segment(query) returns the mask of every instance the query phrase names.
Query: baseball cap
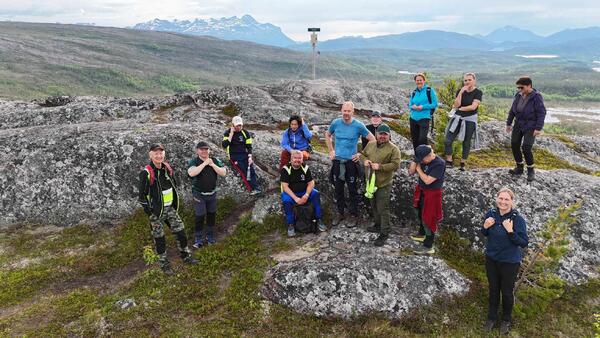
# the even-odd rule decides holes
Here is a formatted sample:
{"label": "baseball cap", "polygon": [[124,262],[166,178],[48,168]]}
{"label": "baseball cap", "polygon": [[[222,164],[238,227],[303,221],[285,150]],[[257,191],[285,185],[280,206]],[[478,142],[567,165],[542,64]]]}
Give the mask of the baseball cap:
{"label": "baseball cap", "polygon": [[235,126],[239,125],[243,125],[243,121],[241,117],[239,116],[234,116],[232,120],[232,124]]}
{"label": "baseball cap", "polygon": [[390,134],[390,127],[386,124],[381,124],[377,127],[376,132],[377,133],[383,133]]}
{"label": "baseball cap", "polygon": [[419,145],[415,150],[415,158],[417,161],[418,162],[422,162],[425,157],[429,155],[432,151],[432,149],[430,146],[426,145]]}
{"label": "baseball cap", "polygon": [[155,143],[150,146],[150,151],[153,151],[159,149],[164,151],[165,149],[165,148],[162,144],[158,143]]}
{"label": "baseball cap", "polygon": [[380,117],[382,116],[380,111],[375,110],[371,112],[371,117],[376,116]]}
{"label": "baseball cap", "polygon": [[197,149],[208,149],[210,148],[207,142],[201,141],[197,143],[196,148]]}

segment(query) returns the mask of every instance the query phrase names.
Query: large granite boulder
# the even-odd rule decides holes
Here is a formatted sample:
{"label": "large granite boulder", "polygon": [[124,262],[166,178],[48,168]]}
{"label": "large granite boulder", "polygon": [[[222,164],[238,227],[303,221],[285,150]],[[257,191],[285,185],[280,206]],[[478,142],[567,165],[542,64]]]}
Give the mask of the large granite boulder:
{"label": "large granite boulder", "polygon": [[441,258],[416,256],[405,252],[416,248],[416,244],[403,236],[393,234],[383,248],[376,247],[372,244],[377,235],[358,228],[348,228],[342,224],[301,247],[289,252],[277,254],[275,258],[279,263],[268,271],[262,293],[267,298],[274,302],[287,306],[301,313],[348,318],[362,315],[381,314],[391,318],[399,318],[412,309],[431,304],[437,298],[442,297],[446,298],[465,294],[469,288],[470,282],[460,274],[447,266]]}

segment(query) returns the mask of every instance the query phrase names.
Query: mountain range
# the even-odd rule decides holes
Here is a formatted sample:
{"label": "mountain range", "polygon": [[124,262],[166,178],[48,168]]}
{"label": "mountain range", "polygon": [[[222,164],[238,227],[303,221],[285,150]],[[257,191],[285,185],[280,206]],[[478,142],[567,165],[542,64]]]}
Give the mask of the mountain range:
{"label": "mountain range", "polygon": [[284,34],[280,28],[269,23],[259,23],[251,15],[245,15],[240,18],[235,16],[216,19],[211,18],[207,20],[197,19],[192,21],[186,20],[176,20],[172,21],[156,19],[143,23],[139,23],[133,26],[132,29],[172,32],[202,36],[211,36],[226,40],[243,40],[262,44],[282,47],[294,44],[295,42]]}
{"label": "mountain range", "polygon": [[[593,27],[574,29],[566,29],[545,37],[524,29],[512,26],[504,26],[486,35],[473,35],[437,30],[427,30],[377,36],[368,38],[360,36],[350,36],[321,41],[318,47],[320,51],[355,51],[359,49],[378,50],[386,49],[403,50],[436,50],[440,49],[493,51],[505,51],[514,50],[515,55],[528,52],[543,53],[557,53],[572,56],[578,53],[585,57],[600,54],[600,27]],[[284,34],[280,28],[269,23],[260,23],[248,14],[239,18],[235,16],[217,19],[173,20],[174,21],[156,19],[134,25],[133,29],[172,32],[184,34],[211,36],[227,40],[241,40],[303,51],[311,48],[310,42],[296,42]]]}

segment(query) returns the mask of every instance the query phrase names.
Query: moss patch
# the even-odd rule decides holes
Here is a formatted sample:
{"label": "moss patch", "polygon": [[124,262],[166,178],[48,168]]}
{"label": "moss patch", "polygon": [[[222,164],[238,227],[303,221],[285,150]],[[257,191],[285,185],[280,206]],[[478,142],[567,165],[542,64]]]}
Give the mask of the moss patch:
{"label": "moss patch", "polygon": [[[467,162],[469,166],[480,168],[511,167],[515,165],[511,150],[507,148],[492,148],[490,149],[478,150],[471,153]],[[548,170],[557,169],[568,169],[580,172],[586,174],[593,174],[590,170],[570,163],[558,157],[545,149],[535,148],[533,151],[536,168]],[[460,154],[454,154],[455,164],[458,165],[460,160]]]}

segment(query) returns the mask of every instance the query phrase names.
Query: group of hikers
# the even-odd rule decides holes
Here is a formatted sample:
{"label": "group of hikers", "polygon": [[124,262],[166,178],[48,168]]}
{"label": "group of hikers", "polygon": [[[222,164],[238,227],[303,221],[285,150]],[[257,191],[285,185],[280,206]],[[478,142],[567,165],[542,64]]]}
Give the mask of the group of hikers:
{"label": "group of hikers", "polygon": [[[365,230],[378,234],[374,246],[383,246],[390,235],[390,204],[393,178],[401,163],[401,151],[391,140],[391,131],[378,111],[372,111],[369,126],[354,118],[354,104],[348,100],[341,105],[341,117],[334,119],[324,135],[331,164],[329,180],[334,187],[337,212],[331,223],[331,228],[343,223],[348,228],[364,223],[360,217],[368,212],[359,212],[359,185],[364,182],[364,195],[371,207],[372,222]],[[428,142],[428,134],[438,102],[435,90],[426,83],[425,75],[420,73],[414,76],[416,87],[410,96],[409,104],[410,116],[409,122],[414,155],[408,166],[408,174],[417,176],[412,202],[419,226],[417,233],[410,237],[421,245],[414,253],[430,255],[435,253],[434,240],[442,215],[443,186],[447,168],[453,168],[452,145],[456,139],[462,141],[462,158],[458,169],[465,172],[472,139],[477,139],[478,108],[482,100],[482,91],[476,87],[476,76],[472,73],[463,74],[464,86],[457,92],[446,129],[444,146],[445,158],[436,155]],[[489,333],[496,324],[498,308],[502,297],[503,313],[499,331],[507,334],[510,329],[514,285],[522,257],[522,249],[528,245],[525,221],[514,208],[514,193],[506,187],[496,194],[496,207],[486,212],[481,229],[483,235],[487,237],[485,266],[489,283],[489,305],[488,318],[484,327]],[[282,133],[280,161],[281,200],[289,238],[295,236],[300,217],[308,215],[313,224],[310,231],[323,232],[329,228],[324,224],[320,196],[315,180],[306,162],[312,156],[311,140],[313,135],[301,116],[294,115],[289,118],[289,127]],[[172,167],[165,161],[165,147],[161,144],[152,144],[149,150],[150,163],[141,170],[139,176],[139,201],[149,217],[159,263],[165,274],[173,274],[166,252],[164,228],[169,227],[176,238],[181,257],[185,263],[196,264],[188,245],[183,223],[177,212],[179,207],[177,185]],[[513,175],[522,175],[524,171],[523,155],[527,166],[527,181],[534,181],[534,162],[532,146],[543,127],[546,112],[541,94],[533,88],[531,78],[521,77],[516,82],[518,92],[515,96],[506,121],[506,132],[511,132],[511,144],[516,166],[508,171]],[[195,221],[193,247],[198,248],[215,243],[215,224],[217,205],[217,178],[228,175],[224,162],[212,156],[209,144],[201,140],[196,146],[196,154],[188,163],[187,177],[191,178]],[[235,115],[230,126],[223,134],[222,147],[226,149],[231,167],[238,173],[251,195],[261,194],[252,156],[253,134],[243,128],[243,119]]]}

